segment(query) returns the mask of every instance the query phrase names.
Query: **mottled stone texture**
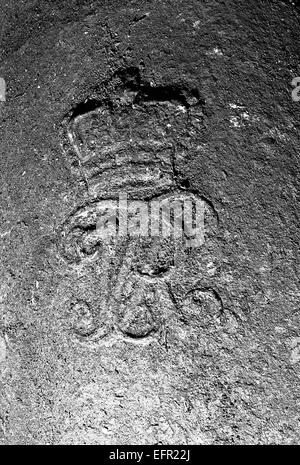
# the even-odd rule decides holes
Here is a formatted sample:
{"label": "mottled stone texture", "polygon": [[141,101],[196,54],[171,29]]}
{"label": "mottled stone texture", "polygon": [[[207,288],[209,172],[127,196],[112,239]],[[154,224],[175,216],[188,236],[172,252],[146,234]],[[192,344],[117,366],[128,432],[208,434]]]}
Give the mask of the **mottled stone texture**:
{"label": "mottled stone texture", "polygon": [[[293,102],[291,80],[300,74],[300,15],[294,2],[249,0],[123,0],[26,0],[19,2],[1,0],[1,51],[0,76],[6,80],[6,101],[0,102],[1,149],[0,166],[0,278],[0,444],[299,444],[300,395],[299,390],[300,347],[299,270],[299,204],[300,102]],[[205,242],[197,247],[184,247],[166,239],[123,239],[104,244],[95,233],[100,201],[115,199],[121,188],[135,200],[192,196],[205,206]]]}

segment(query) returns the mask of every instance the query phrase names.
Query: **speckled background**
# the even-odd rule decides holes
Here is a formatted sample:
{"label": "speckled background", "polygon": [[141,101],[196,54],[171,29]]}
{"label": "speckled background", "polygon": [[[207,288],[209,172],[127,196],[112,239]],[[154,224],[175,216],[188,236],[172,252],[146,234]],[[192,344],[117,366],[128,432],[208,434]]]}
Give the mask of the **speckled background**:
{"label": "speckled background", "polygon": [[[0,214],[0,444],[299,444],[300,397],[299,386],[300,348],[299,267],[299,204],[300,102],[293,102],[291,80],[300,74],[300,18],[296,3],[276,0],[165,0],[157,1],[26,0],[17,2],[1,0],[1,49],[0,74],[7,82],[6,102],[0,102]],[[115,245],[113,263],[103,254],[94,260],[69,261],[62,252],[61,232],[69,218],[90,202],[84,180],[76,173],[65,142],[66,117],[81,111],[88,100],[116,102],[116,91],[132,90],[131,71],[139,78],[138,89],[174,89],[164,97],[167,102],[183,102],[190,111],[195,103],[198,112],[188,129],[170,135],[185,154],[177,159],[176,172],[182,187],[205,201],[210,220],[204,245],[181,256],[167,285],[158,280],[154,291],[160,297],[154,338],[125,338],[121,332],[106,343],[105,334],[113,331],[119,301],[108,310],[102,296],[112,294],[125,253],[122,244]],[[134,299],[124,304],[132,321],[136,317]],[[130,331],[146,331],[147,321]],[[95,324],[100,337],[90,337]],[[141,244],[138,252],[142,261],[145,247]],[[127,255],[128,263],[136,256],[134,250]],[[154,105],[162,105],[153,97]]]}

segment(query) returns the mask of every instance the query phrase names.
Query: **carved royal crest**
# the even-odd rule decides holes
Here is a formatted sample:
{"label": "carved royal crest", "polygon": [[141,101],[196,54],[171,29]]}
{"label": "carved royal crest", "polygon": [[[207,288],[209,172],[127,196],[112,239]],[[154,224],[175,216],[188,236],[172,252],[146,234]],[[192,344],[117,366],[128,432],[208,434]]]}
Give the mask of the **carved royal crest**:
{"label": "carved royal crest", "polygon": [[[73,170],[85,183],[90,200],[70,215],[62,226],[60,233],[60,250],[66,261],[77,266],[87,263],[97,263],[99,288],[98,311],[104,315],[103,323],[96,328],[88,304],[79,303],[73,306],[75,312],[82,311],[82,323],[77,319],[76,334],[83,339],[94,341],[112,341],[121,337],[133,341],[148,341],[155,337],[178,312],[170,289],[172,278],[187,248],[193,246],[201,247],[205,239],[205,223],[209,229],[216,221],[215,214],[208,202],[184,188],[178,169],[179,162],[188,157],[188,150],[192,139],[201,128],[203,116],[202,103],[197,92],[174,86],[155,87],[141,82],[138,72],[130,71],[116,74],[100,96],[89,98],[67,116],[64,122],[64,150]],[[106,227],[111,233],[103,237],[103,228],[98,228],[101,221]],[[120,198],[126,196],[126,207],[121,207]],[[169,235],[165,231],[166,221],[169,221]],[[215,297],[209,290],[208,303]],[[169,209],[167,217],[163,213],[166,205]],[[144,221],[146,225],[142,233],[140,223]],[[156,205],[158,213],[154,219],[153,212]],[[174,224],[180,225],[175,235]],[[109,331],[102,331],[105,325],[109,326]],[[158,225],[153,234],[154,220]],[[190,223],[188,227],[187,210],[190,216]],[[131,202],[136,202],[133,209]]]}

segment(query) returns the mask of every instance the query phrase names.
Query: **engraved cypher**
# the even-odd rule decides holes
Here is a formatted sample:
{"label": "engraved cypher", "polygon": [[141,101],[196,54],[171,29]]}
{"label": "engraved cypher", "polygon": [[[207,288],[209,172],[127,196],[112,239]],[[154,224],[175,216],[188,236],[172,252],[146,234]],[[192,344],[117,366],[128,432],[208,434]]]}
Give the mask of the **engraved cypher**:
{"label": "engraved cypher", "polygon": [[[170,283],[177,266],[185,252],[187,237],[167,237],[160,234],[132,237],[129,233],[103,238],[97,228],[98,221],[105,212],[103,206],[108,208],[124,193],[132,199],[150,203],[154,198],[172,201],[195,200],[196,196],[183,189],[177,169],[177,160],[188,156],[189,144],[202,120],[203,116],[201,103],[195,92],[190,92],[170,86],[155,88],[141,83],[137,75],[126,81],[121,73],[108,88],[110,92],[101,99],[86,102],[68,116],[64,124],[64,149],[68,159],[77,176],[85,183],[88,194],[88,202],[72,213],[62,226],[60,241],[61,252],[66,261],[74,266],[93,265],[99,284],[98,312],[105,316],[96,329],[90,316],[88,304],[81,303],[74,307],[78,314],[82,313],[85,322],[76,321],[76,329],[85,340],[102,341],[110,343],[122,337],[133,342],[146,342],[159,335],[169,319],[174,317],[177,310],[170,292]],[[202,202],[206,217],[214,216],[211,207],[201,199],[197,199]],[[103,326],[110,328],[103,332]]]}

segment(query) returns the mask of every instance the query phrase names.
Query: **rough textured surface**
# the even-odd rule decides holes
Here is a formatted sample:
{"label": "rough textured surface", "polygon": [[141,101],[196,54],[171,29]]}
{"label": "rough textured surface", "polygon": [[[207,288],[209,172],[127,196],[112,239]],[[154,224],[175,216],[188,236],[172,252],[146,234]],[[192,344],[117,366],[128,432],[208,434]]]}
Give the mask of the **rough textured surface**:
{"label": "rough textured surface", "polygon": [[[0,288],[0,443],[5,444],[194,444],[299,443],[300,400],[299,385],[300,349],[299,268],[299,126],[300,104],[291,100],[291,80],[299,74],[300,15],[295,2],[248,0],[83,1],[31,0],[16,2],[1,0],[1,52],[0,75],[7,81],[7,102],[0,102],[1,147],[0,170],[1,239]],[[166,241],[122,241],[103,245],[94,234],[99,199],[113,199],[123,181],[133,199],[149,199],[156,196],[193,196],[205,204],[206,240],[199,248],[179,249],[176,263],[172,263],[173,245]]]}

